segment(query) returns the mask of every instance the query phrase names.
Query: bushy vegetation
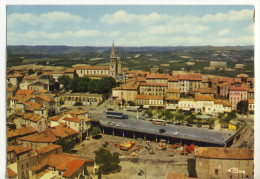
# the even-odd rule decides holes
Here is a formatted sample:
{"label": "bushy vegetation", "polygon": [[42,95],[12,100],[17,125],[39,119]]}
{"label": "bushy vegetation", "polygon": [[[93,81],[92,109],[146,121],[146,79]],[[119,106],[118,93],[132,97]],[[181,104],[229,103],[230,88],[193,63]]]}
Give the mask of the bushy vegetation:
{"label": "bushy vegetation", "polygon": [[226,114],[222,113],[221,112],[218,116],[219,122],[223,125],[221,126],[229,124],[231,120],[233,120],[237,118],[237,115],[235,111],[232,111]]}
{"label": "bushy vegetation", "polygon": [[109,150],[102,148],[101,148],[93,153],[95,153],[95,162],[99,169],[102,174],[106,174],[114,172],[118,172],[120,169],[119,162],[120,164],[119,155],[118,153],[114,153],[112,154]]}
{"label": "bushy vegetation", "polygon": [[78,78],[71,79],[67,76],[62,76],[58,78],[59,83],[63,85],[65,89],[70,90],[73,92],[85,92],[102,94],[107,93],[113,88],[116,86],[116,82],[114,78],[110,77],[106,77],[101,79],[97,79],[81,78],[76,77]]}
{"label": "bushy vegetation", "polygon": [[96,127],[93,127],[90,133],[92,137],[95,137],[101,134],[102,133],[100,127],[98,126],[94,126]]}
{"label": "bushy vegetation", "polygon": [[62,151],[66,153],[72,153],[72,151],[70,151],[74,148],[75,144],[75,141],[70,139],[65,139],[64,138],[60,139],[57,143],[57,145],[61,145],[62,147]]}

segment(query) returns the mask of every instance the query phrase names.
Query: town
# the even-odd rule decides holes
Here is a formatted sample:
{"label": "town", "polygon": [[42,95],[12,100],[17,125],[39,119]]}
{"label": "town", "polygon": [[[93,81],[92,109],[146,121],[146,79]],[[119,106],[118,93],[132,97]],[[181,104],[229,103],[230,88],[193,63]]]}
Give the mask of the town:
{"label": "town", "polygon": [[[7,69],[7,177],[12,179],[19,178],[101,178],[173,178],[254,178],[254,77],[246,74],[239,74],[235,77],[227,77],[202,74],[198,72],[188,72],[184,70],[174,71],[170,73],[158,72],[158,67],[153,67],[149,71],[128,69],[116,54],[114,42],[111,49],[109,66],[78,64],[71,67],[49,66],[30,64],[11,67]],[[223,62],[211,62],[211,67],[223,68]]]}

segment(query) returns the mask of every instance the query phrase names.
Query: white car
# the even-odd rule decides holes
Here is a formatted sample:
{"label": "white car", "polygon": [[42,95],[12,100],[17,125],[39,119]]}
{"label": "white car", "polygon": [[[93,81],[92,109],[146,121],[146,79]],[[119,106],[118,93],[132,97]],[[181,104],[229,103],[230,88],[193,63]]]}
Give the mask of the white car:
{"label": "white car", "polygon": [[172,134],[177,135],[181,134],[177,131],[176,131]]}

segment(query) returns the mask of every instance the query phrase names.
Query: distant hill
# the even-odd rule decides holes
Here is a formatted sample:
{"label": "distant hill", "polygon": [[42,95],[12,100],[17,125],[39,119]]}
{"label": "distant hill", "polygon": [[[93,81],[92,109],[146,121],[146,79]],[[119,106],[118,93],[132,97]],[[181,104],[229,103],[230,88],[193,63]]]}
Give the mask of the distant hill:
{"label": "distant hill", "polygon": [[[78,47],[72,46],[7,46],[7,55],[17,55],[17,54],[21,55],[25,54],[44,55],[48,55],[76,54],[85,54],[93,52],[96,53],[109,53],[111,49],[111,47],[103,47],[81,46],[76,46]],[[254,45],[249,45],[251,46],[150,46],[132,47],[128,47],[116,46],[116,50],[118,54],[126,53],[136,53],[155,52],[176,51],[183,51],[187,50],[192,51],[201,51],[222,50],[254,50]]]}

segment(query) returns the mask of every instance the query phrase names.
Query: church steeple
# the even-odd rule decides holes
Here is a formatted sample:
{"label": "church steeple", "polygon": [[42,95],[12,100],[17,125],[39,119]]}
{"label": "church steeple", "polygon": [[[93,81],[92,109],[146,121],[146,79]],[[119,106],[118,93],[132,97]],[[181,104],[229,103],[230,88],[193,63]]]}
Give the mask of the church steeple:
{"label": "church steeple", "polygon": [[115,47],[114,46],[114,42],[113,40],[112,51],[111,49],[111,54],[110,58],[116,58]]}

